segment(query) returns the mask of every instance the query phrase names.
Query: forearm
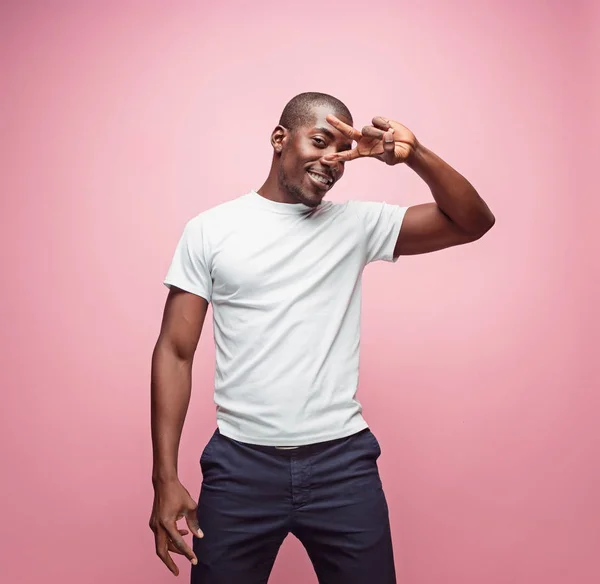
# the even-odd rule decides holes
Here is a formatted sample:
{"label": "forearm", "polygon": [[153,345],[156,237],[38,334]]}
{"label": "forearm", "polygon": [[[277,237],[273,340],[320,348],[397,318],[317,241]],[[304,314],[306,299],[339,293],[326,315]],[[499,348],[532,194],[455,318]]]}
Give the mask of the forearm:
{"label": "forearm", "polygon": [[153,452],[153,464],[152,479],[154,483],[177,479],[177,464],[179,444],[191,393],[191,359],[181,359],[173,349],[159,340],[152,356],[151,391],[151,425]]}
{"label": "forearm", "polygon": [[420,176],[429,187],[434,198],[440,210],[460,229],[466,234],[477,236],[481,235],[493,226],[495,219],[489,208],[468,180],[430,150],[419,144],[412,155],[405,163]]}

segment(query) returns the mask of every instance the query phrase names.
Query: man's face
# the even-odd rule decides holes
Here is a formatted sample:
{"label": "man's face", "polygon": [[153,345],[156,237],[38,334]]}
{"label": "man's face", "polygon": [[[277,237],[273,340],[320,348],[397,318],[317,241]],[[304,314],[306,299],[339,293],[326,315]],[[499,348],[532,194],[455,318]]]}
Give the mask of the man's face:
{"label": "man's face", "polygon": [[352,148],[352,141],[346,137],[327,122],[326,116],[331,113],[349,125],[353,121],[325,106],[318,106],[313,109],[314,115],[313,123],[304,127],[299,127],[289,133],[282,139],[278,173],[279,186],[288,193],[293,200],[311,207],[318,206],[326,194],[342,176],[344,171],[343,163],[338,162],[334,163],[322,161],[322,157]]}

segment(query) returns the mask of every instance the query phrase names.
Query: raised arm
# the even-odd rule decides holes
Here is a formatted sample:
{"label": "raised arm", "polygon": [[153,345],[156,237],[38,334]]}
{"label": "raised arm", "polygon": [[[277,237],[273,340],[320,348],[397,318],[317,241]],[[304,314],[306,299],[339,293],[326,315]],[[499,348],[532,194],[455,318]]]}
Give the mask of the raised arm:
{"label": "raised arm", "polygon": [[194,356],[207,311],[208,303],[204,298],[172,287],[166,302],[160,334],[152,356],[151,385],[151,425],[153,452],[153,463],[152,478],[155,494],[150,526],[155,535],[156,553],[172,572],[177,575],[178,569],[168,551],[185,555],[193,564],[197,561],[192,550],[181,536],[188,532],[179,530],[175,522],[184,516],[191,532],[198,537],[202,537],[196,518],[196,503],[178,479],[177,464],[179,444],[191,393],[191,375]]}
{"label": "raised arm", "polygon": [[435,202],[412,206],[406,212],[394,252],[394,256],[427,253],[474,241],[483,236],[495,223],[495,217],[469,181],[430,150],[418,144],[406,161],[406,165],[415,171],[429,187]]}
{"label": "raised arm", "polygon": [[333,164],[365,157],[376,158],[390,165],[404,163],[417,173],[429,186],[435,202],[412,206],[406,211],[393,256],[426,253],[474,241],[486,233],[495,223],[494,215],[472,185],[460,174],[438,156],[418,142],[413,133],[400,123],[381,117],[373,118],[373,125],[364,127],[361,132],[346,124],[334,116],[327,116],[328,122],[347,137],[357,142],[356,147],[347,151],[325,156],[323,162]]}

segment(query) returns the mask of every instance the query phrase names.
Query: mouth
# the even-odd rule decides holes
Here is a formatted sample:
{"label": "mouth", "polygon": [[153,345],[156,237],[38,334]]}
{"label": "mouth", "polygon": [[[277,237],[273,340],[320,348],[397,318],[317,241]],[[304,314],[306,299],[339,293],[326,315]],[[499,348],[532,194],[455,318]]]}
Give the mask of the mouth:
{"label": "mouth", "polygon": [[318,172],[312,170],[308,170],[307,173],[312,182],[319,188],[323,190],[329,190],[334,183],[334,179],[326,174]]}

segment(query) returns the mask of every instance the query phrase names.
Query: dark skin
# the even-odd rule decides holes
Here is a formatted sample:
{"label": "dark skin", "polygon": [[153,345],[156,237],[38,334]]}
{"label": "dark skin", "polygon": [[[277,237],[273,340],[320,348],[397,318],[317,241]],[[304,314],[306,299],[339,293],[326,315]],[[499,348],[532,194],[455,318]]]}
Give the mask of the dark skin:
{"label": "dark skin", "polygon": [[191,379],[193,359],[208,307],[208,302],[199,296],[172,288],[168,294],[159,337],[152,356],[151,391],[151,419],[153,454],[153,469],[152,478],[155,496],[150,521],[150,527],[154,533],[156,553],[175,576],[180,572],[169,552],[183,555],[194,564],[197,560],[191,548],[183,538],[188,532],[178,528],[177,521],[184,518],[189,530],[197,537],[203,537],[196,518],[196,503],[178,479],[177,467],[179,443],[191,393]]}
{"label": "dark skin", "polygon": [[405,164],[419,175],[430,188],[434,202],[412,206],[407,210],[395,248],[395,256],[427,253],[475,241],[484,235],[495,224],[495,217],[469,181],[429,149],[419,143],[414,134],[402,124],[381,116],[373,118],[372,124],[359,131],[330,113],[326,119],[343,136],[356,141],[356,147],[346,152],[326,154],[323,160],[325,164],[335,162],[342,163],[361,158],[375,158],[389,165]]}
{"label": "dark skin", "polygon": [[[344,163],[361,158],[374,158],[390,165],[404,164],[417,173],[430,188],[434,202],[412,206],[407,210],[395,250],[395,256],[427,253],[477,240],[493,226],[495,219],[489,208],[470,183],[459,173],[430,150],[421,144],[410,130],[398,122],[380,116],[373,118],[372,124],[359,131],[352,127],[352,122],[324,105],[314,108],[314,124],[291,132],[281,126],[276,127],[271,137],[274,154],[270,174],[258,193],[271,200],[287,203],[301,202],[310,206],[318,206],[328,192],[343,175]],[[309,170],[315,170],[332,178],[336,181],[326,189],[307,179]]]}
{"label": "dark skin", "polygon": [[[272,131],[271,144],[273,148],[273,157],[270,172],[264,184],[258,191],[260,195],[275,201],[285,203],[303,203],[310,207],[317,207],[336,182],[342,178],[344,171],[344,162],[325,158],[326,155],[348,152],[352,149],[352,139],[331,125],[327,118],[333,111],[329,108],[324,106],[314,107],[314,123],[306,127],[301,127],[292,131],[279,125]],[[310,172],[330,180],[331,184],[326,185],[312,179]],[[350,127],[353,121],[339,114],[339,121]]]}
{"label": "dark skin", "polygon": [[[403,125],[387,118],[377,117],[360,131],[353,128],[351,120],[325,106],[315,107],[313,124],[293,130],[277,126],[272,133],[273,160],[268,177],[257,193],[271,200],[283,203],[302,203],[310,207],[318,207],[330,189],[342,178],[345,163],[361,158],[374,158],[390,165],[404,164],[418,174],[430,188],[434,202],[412,206],[407,210],[395,248],[394,256],[426,253],[478,240],[493,226],[495,219],[488,207],[470,183],[460,174],[435,154],[419,143],[413,133]],[[196,503],[178,479],[177,468],[179,442],[191,394],[191,376],[193,360],[208,308],[208,302],[199,296],[172,288],[167,297],[160,334],[152,356],[151,409],[154,501],[150,522],[154,534],[157,554],[173,574],[178,575],[179,570],[169,553],[181,554],[193,563],[198,563],[193,551],[183,537],[189,531],[178,528],[177,521],[184,519],[190,532],[197,537],[203,537],[196,515]]]}

